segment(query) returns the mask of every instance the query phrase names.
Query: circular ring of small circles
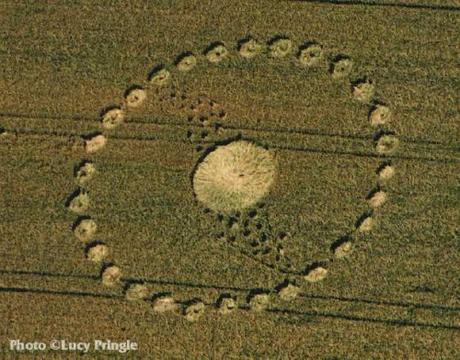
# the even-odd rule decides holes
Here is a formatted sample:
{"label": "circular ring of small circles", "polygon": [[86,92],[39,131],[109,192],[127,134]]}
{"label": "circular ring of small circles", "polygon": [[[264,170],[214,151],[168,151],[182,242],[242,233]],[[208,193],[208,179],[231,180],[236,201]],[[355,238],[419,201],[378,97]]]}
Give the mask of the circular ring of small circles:
{"label": "circular ring of small circles", "polygon": [[[195,321],[208,309],[215,309],[221,314],[227,314],[237,309],[259,311],[269,309],[271,299],[276,295],[282,301],[293,301],[300,293],[299,281],[315,282],[323,280],[327,276],[329,266],[334,260],[348,256],[353,251],[355,234],[366,234],[374,228],[377,211],[389,198],[385,189],[387,182],[395,175],[395,168],[391,162],[385,160],[385,156],[391,154],[398,146],[398,139],[386,126],[391,118],[391,110],[385,103],[375,100],[375,83],[368,76],[351,82],[350,77],[354,64],[350,56],[338,55],[327,61],[329,74],[334,80],[347,82],[351,87],[351,98],[369,107],[368,123],[375,131],[373,142],[375,151],[384,160],[376,170],[376,184],[366,199],[369,209],[358,218],[353,233],[347,234],[331,245],[331,256],[328,260],[309,264],[303,272],[298,274],[300,278],[286,280],[271,291],[263,292],[250,292],[244,300],[240,302],[234,295],[222,294],[216,302],[210,304],[197,299],[186,301],[179,301],[171,295],[152,296],[147,285],[143,283],[131,283],[123,280],[121,270],[114,262],[108,262],[109,247],[101,241],[94,241],[97,230],[97,224],[91,217],[84,215],[90,206],[90,197],[85,187],[97,171],[93,161],[84,160],[75,166],[74,176],[79,187],[69,197],[66,203],[67,208],[79,216],[72,229],[76,238],[84,244],[87,259],[101,265],[101,282],[108,287],[122,286],[127,301],[149,300],[153,302],[153,310],[157,312],[170,312],[181,313],[188,321]],[[130,87],[125,93],[120,105],[104,109],[100,117],[102,129],[107,132],[121,125],[130,109],[141,106],[146,100],[148,86],[163,86],[169,83],[173,76],[192,71],[199,62],[206,61],[212,65],[224,62],[236,50],[239,56],[248,60],[265,55],[275,59],[280,59],[295,55],[299,66],[304,67],[319,66],[326,57],[322,45],[316,42],[309,42],[295,49],[291,39],[284,37],[277,37],[265,44],[253,38],[247,38],[238,42],[236,49],[231,49],[222,42],[213,43],[200,55],[190,52],[185,52],[179,56],[171,67],[161,65],[155,66],[148,76],[147,83],[143,86]],[[107,138],[102,132],[88,137],[83,137],[85,149],[88,154],[94,153],[103,149],[107,142]]]}

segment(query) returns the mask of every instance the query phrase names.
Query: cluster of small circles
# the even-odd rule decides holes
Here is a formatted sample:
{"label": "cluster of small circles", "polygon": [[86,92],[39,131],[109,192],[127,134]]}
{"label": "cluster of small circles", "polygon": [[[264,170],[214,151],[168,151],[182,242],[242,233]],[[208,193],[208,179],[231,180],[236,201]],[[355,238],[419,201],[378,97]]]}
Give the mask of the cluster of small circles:
{"label": "cluster of small circles", "polygon": [[222,225],[223,231],[218,232],[216,235],[217,240],[225,242],[241,251],[245,246],[248,250],[244,253],[256,260],[273,265],[276,264],[276,268],[282,268],[289,272],[292,266],[291,260],[286,251],[284,243],[289,236],[287,232],[282,231],[274,234],[269,223],[268,215],[263,202],[256,206],[243,211],[237,211],[230,214],[224,214],[218,213],[217,218],[218,222]]}
{"label": "cluster of small circles", "polygon": [[[85,245],[86,258],[101,265],[101,280],[104,285],[110,287],[123,286],[127,300],[148,300],[150,295],[147,284],[123,282],[121,270],[116,264],[108,260],[110,256],[109,248],[105,243],[95,240],[97,232],[97,224],[90,216],[85,215],[90,207],[90,198],[86,187],[97,171],[93,162],[85,159],[75,166],[74,176],[78,187],[69,197],[66,203],[67,208],[79,216],[73,227],[74,236]],[[172,69],[157,64],[148,75],[148,83],[141,86],[134,86],[127,89],[120,104],[102,110],[100,117],[102,132],[84,138],[86,154],[93,154],[103,149],[107,143],[106,132],[114,129],[124,122],[128,110],[140,107],[147,99],[147,90],[149,85],[161,87],[167,85],[174,75]],[[378,154],[384,156],[393,152],[398,144],[397,138],[386,127],[391,117],[391,109],[385,104],[375,100],[375,84],[370,78],[363,78],[350,83],[354,99],[370,106],[369,119],[370,125],[376,128],[375,139],[375,149]],[[283,58],[295,52],[299,65],[307,67],[318,65],[325,55],[322,45],[316,42],[306,43],[295,50],[292,40],[284,37],[279,37],[264,44],[252,38],[247,38],[239,42],[237,47],[239,55],[246,59],[251,59],[264,52],[268,52],[269,56],[275,59]],[[187,302],[179,302],[171,296],[153,297],[153,309],[158,312],[181,311],[187,320],[196,321],[204,312],[207,307],[217,308],[220,314],[228,314],[239,307],[235,296],[222,295],[215,304],[206,304],[198,299]],[[362,215],[356,225],[355,232],[366,233],[373,230],[375,211],[387,201],[385,186],[395,173],[394,167],[390,162],[384,161],[377,170],[377,186],[368,196],[370,211]],[[294,300],[300,293],[300,288],[292,282],[286,282],[271,292],[249,294],[247,301],[241,308],[262,311],[269,307],[271,297],[275,293],[284,301]],[[339,55],[330,62],[329,70],[334,80],[349,79],[354,63],[350,57]],[[230,57],[231,51],[224,43],[218,42],[208,47],[203,55],[211,65],[219,63]],[[196,67],[201,57],[191,52],[187,52],[178,56],[174,64],[179,73],[189,72]],[[319,262],[311,265],[301,274],[307,282],[316,282],[325,278],[328,272],[327,262]],[[332,248],[335,258],[342,258],[348,255],[353,248],[351,237],[345,237],[340,242],[333,244]]]}
{"label": "cluster of small circles", "polygon": [[195,128],[192,127],[187,130],[187,139],[192,143],[197,144],[195,148],[197,152],[203,151],[205,148],[205,142],[211,142],[221,135],[223,127],[222,122],[226,118],[227,114],[222,105],[216,101],[204,95],[200,95],[190,106],[188,110],[187,121],[190,125],[194,125]]}

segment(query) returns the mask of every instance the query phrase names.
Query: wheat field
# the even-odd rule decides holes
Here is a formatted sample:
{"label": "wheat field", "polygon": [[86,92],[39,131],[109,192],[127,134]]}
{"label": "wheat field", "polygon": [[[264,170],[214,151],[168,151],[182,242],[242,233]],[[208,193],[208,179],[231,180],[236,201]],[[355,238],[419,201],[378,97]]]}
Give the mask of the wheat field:
{"label": "wheat field", "polygon": [[[459,124],[459,45],[460,4],[455,0],[269,1],[217,0],[53,1],[5,1],[0,4],[0,257],[0,358],[57,358],[230,359],[456,359],[460,357]],[[137,342],[138,349],[124,353],[114,350],[53,350],[50,345],[53,339],[94,343],[95,339]],[[41,351],[9,349],[12,339],[47,344]]]}

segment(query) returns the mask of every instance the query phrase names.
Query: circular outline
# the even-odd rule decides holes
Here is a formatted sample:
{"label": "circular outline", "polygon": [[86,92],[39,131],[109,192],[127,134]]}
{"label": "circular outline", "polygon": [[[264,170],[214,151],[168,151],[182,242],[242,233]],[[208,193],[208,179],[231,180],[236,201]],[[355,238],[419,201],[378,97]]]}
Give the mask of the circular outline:
{"label": "circular outline", "polygon": [[[375,99],[374,85],[372,81],[367,77],[359,79],[355,82],[352,82],[349,77],[351,69],[337,78],[334,73],[334,65],[339,61],[345,58],[351,61],[351,58],[345,55],[340,54],[327,60],[329,73],[333,79],[341,80],[345,79],[349,81],[351,86],[351,91],[356,100],[367,105],[369,109],[368,120],[377,106],[386,106],[385,104]],[[351,251],[352,237],[354,232],[366,233],[372,230],[375,216],[373,208],[364,212],[357,220],[354,231],[345,235],[337,241],[333,242],[330,248],[334,253],[337,260],[347,255]],[[112,263],[106,263],[102,261],[101,278],[103,283],[107,285],[112,285],[114,284],[123,285],[125,289],[125,294],[132,294],[128,291],[130,285],[139,286],[139,284],[131,284],[127,281],[123,281],[121,277],[120,269]],[[375,187],[366,198],[371,207],[376,208],[386,201],[386,196],[383,197],[383,201],[373,201],[374,194],[387,195],[381,189],[382,184],[384,184],[389,180],[380,175],[385,168],[390,169],[391,177],[394,175],[394,165],[389,161],[383,161],[375,171],[379,176]],[[183,303],[185,305],[183,313],[188,320],[196,320],[203,311],[205,306],[217,307],[221,304],[229,302],[222,300],[233,298],[222,294],[216,303],[206,304],[196,299]],[[303,275],[304,279],[311,282],[322,280],[326,275],[328,271],[323,262],[315,262],[302,273],[297,272],[293,275]],[[291,295],[288,296],[288,300],[292,300],[299,294],[299,287],[293,282],[289,280],[285,280],[282,284],[278,285],[272,292],[277,293],[282,299],[287,300],[286,295],[287,290]],[[125,97],[119,106],[111,106],[101,111],[101,124],[103,130],[108,131],[116,127],[119,123],[112,127],[107,128],[103,126],[105,122],[104,116],[114,109],[119,110],[122,116],[120,123],[122,123],[127,114],[130,106],[126,100],[126,96],[129,92],[129,87],[125,93]],[[107,139],[100,131],[92,137],[82,137],[87,147],[87,153],[92,153],[101,150],[104,146]],[[397,141],[398,139],[394,136],[394,132],[389,131],[382,124],[370,125],[377,129],[373,138],[378,150],[379,138],[391,136]],[[163,82],[154,85],[161,86],[170,81],[173,74],[162,64],[154,67],[148,76],[148,80],[159,71],[163,71],[167,72],[167,79]],[[258,306],[254,308],[250,305],[258,302],[258,300],[263,294],[251,291],[248,296],[247,303],[253,310],[257,311],[266,309],[265,305],[262,309]],[[106,283],[104,276],[104,271],[110,268],[117,271],[118,277],[113,281]],[[74,194],[87,193],[81,182],[76,192],[75,190],[67,200],[65,204],[67,208],[75,198]],[[255,42],[264,49],[253,57],[259,56],[263,51],[266,55],[270,56],[269,45],[277,38],[273,38],[265,44]],[[100,140],[102,136],[105,140],[103,145],[99,148],[90,150],[91,146],[91,139],[97,138]],[[240,49],[245,42],[256,41],[250,36],[238,41],[236,49]],[[360,89],[361,84],[366,89],[372,89],[370,98],[364,98]],[[74,231],[82,219],[92,219],[92,217],[84,215],[77,218],[72,227]],[[297,49],[297,66],[303,67],[299,62],[300,51],[306,45],[300,45]],[[221,42],[218,44],[225,47],[227,51],[227,56],[221,60],[226,61],[233,53]],[[200,312],[191,318],[188,314],[196,308],[200,308]],[[174,299],[161,296],[162,301],[171,300],[173,304],[181,304]],[[201,54],[206,59],[207,50],[217,43],[213,43]],[[195,57],[197,61],[201,60],[198,56],[188,50],[187,54]],[[383,159],[388,153],[377,152]],[[334,262],[334,257],[327,259],[328,264]],[[91,240],[86,247],[86,253],[91,247]],[[147,299],[144,295],[136,300],[145,300]],[[240,57],[248,59],[237,50]],[[147,86],[143,85],[140,89],[145,90]],[[323,47],[322,56],[326,59]],[[100,246],[101,242],[97,242],[96,246]],[[279,273],[286,273],[282,271],[276,271]],[[318,46],[322,45],[315,41]],[[137,103],[136,107],[142,105]],[[182,73],[179,69],[177,73]],[[91,160],[90,164],[95,164]],[[92,179],[87,179],[86,183]],[[288,58],[288,56],[279,59]],[[292,55],[293,51],[288,55]],[[127,300],[134,300],[130,298]]]}

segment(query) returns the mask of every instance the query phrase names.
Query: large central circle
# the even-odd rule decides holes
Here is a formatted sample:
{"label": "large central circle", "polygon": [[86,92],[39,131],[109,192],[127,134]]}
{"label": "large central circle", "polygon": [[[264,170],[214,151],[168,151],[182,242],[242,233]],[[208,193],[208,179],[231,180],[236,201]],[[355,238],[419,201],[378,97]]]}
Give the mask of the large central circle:
{"label": "large central circle", "polygon": [[232,211],[245,209],[253,205],[267,195],[274,179],[276,168],[276,163],[271,153],[262,147],[243,140],[238,140],[226,145],[219,146],[205,157],[197,166],[193,179],[193,187],[197,199],[209,208],[215,211],[227,213]]}

